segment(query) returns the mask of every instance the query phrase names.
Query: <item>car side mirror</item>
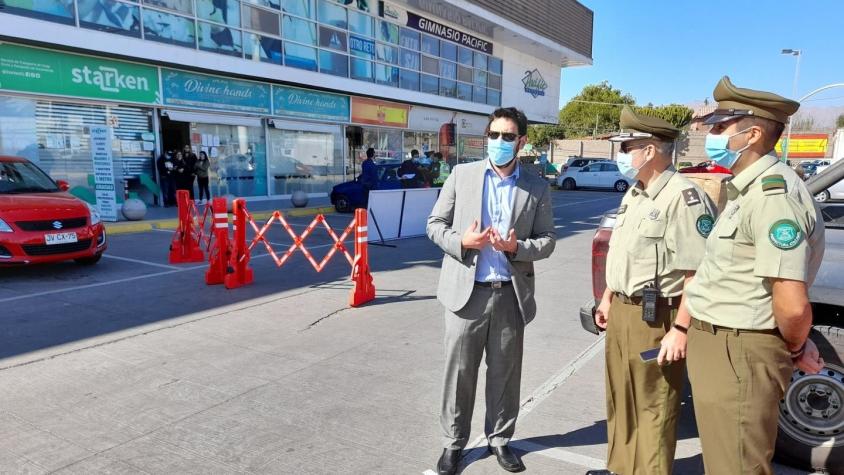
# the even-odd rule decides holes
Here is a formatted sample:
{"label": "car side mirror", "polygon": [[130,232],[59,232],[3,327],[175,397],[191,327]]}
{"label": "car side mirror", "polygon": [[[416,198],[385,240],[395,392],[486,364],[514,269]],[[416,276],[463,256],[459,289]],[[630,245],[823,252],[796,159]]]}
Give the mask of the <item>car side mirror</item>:
{"label": "car side mirror", "polygon": [[57,180],[56,183],[61,192],[65,192],[69,190],[70,186],[68,182],[64,180]]}

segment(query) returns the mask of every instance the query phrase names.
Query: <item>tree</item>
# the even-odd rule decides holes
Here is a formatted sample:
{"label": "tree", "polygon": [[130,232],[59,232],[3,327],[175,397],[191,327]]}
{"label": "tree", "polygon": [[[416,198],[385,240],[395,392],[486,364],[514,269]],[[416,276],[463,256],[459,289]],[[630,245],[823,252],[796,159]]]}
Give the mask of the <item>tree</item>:
{"label": "tree", "polygon": [[612,87],[609,82],[605,81],[599,84],[588,85],[560,111],[560,128],[565,138],[576,138],[603,134],[618,130],[619,118],[622,104],[634,105],[635,101],[632,96]]}
{"label": "tree", "polygon": [[792,129],[800,131],[811,131],[814,127],[814,118],[810,116],[806,115],[802,115],[798,114],[798,115],[792,117]]}
{"label": "tree", "polygon": [[650,104],[646,107],[639,107],[635,108],[636,112],[645,115],[657,117],[667,121],[676,127],[682,129],[690,123],[694,112],[693,110],[685,106],[677,104],[672,104],[656,107]]}
{"label": "tree", "polygon": [[552,140],[556,140],[565,138],[562,128],[558,125],[532,125],[528,127],[528,143],[532,144],[535,148],[546,148]]}
{"label": "tree", "polygon": [[844,114],[842,114],[837,117],[837,121],[836,122],[837,128],[844,128]]}

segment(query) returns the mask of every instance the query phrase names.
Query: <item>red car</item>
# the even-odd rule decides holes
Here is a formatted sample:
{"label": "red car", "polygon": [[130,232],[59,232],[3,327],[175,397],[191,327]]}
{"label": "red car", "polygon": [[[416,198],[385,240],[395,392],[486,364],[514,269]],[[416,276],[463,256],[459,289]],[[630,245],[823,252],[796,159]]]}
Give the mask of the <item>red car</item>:
{"label": "red car", "polygon": [[686,167],[679,170],[680,173],[720,173],[730,175],[732,175],[732,171],[729,169],[719,165],[713,161],[705,162],[695,166]]}
{"label": "red car", "polygon": [[34,164],[23,158],[0,156],[0,266],[20,265],[73,260],[82,265],[91,265],[97,263],[106,249],[106,232],[95,207],[67,193],[68,184],[62,180],[55,182]]}

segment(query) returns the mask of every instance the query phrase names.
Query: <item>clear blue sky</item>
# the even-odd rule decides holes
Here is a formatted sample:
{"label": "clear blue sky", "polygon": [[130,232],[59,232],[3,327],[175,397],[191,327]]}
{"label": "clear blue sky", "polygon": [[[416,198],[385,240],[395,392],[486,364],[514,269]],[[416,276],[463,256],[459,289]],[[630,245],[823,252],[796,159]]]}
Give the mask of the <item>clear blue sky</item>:
{"label": "clear blue sky", "polygon": [[[791,97],[796,58],[780,54],[783,48],[802,49],[797,97],[818,87],[835,82],[844,83],[844,0],[710,0],[706,1],[666,0],[579,0],[594,12],[593,65],[562,70],[561,105],[565,103],[586,85],[608,80],[613,86],[631,94],[639,104],[687,103],[710,98],[715,85],[722,75],[728,75],[737,86],[765,90]],[[835,106],[844,104],[844,87],[819,94],[811,104],[815,106]]]}

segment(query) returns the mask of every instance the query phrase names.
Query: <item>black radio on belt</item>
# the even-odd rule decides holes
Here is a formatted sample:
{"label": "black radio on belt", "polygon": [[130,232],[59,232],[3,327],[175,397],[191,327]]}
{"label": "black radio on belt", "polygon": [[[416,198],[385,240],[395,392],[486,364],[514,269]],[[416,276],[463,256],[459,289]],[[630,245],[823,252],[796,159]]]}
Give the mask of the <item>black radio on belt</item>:
{"label": "black radio on belt", "polygon": [[642,291],[642,317],[643,321],[650,323],[656,322],[657,318],[657,305],[660,295],[658,269],[659,269],[658,244],[655,244],[656,261],[655,276],[653,282],[647,284],[645,288]]}

